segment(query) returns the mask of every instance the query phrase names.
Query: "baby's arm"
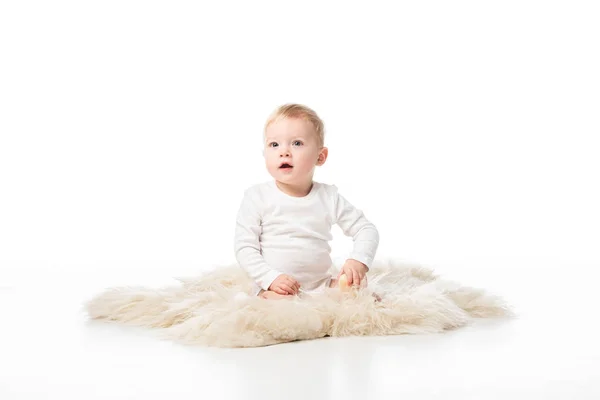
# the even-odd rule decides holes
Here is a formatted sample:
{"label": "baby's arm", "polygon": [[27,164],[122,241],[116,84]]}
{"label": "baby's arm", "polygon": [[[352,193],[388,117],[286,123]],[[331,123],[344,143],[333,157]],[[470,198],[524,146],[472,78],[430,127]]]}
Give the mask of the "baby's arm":
{"label": "baby's arm", "polygon": [[336,222],[346,236],[351,236],[353,239],[353,249],[349,258],[356,260],[365,265],[369,269],[373,263],[379,243],[379,234],[377,229],[374,224],[367,219],[362,211],[356,208],[342,196],[338,192],[336,187],[334,194],[334,217]]}
{"label": "baby's arm", "polygon": [[236,223],[234,249],[235,255],[239,264],[248,274],[252,280],[256,282],[258,286],[264,290],[268,290],[273,282],[281,273],[271,268],[266,262],[261,253],[259,240],[261,229],[260,223],[261,219],[259,209],[250,191],[246,191],[237,215]]}

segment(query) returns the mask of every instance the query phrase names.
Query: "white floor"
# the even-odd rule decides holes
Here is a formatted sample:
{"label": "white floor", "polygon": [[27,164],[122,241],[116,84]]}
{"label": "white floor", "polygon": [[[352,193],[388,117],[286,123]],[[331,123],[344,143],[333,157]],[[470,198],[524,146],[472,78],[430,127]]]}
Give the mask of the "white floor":
{"label": "white floor", "polygon": [[543,260],[504,260],[486,261],[485,268],[472,261],[459,265],[441,264],[434,266],[443,276],[470,285],[488,289],[507,298],[521,317],[511,321],[477,323],[465,328],[439,335],[351,338],[332,338],[252,349],[224,349],[188,347],[156,339],[151,332],[87,321],[80,308],[82,302],[105,287],[126,284],[161,285],[174,283],[169,277],[183,275],[164,268],[114,268],[54,266],[51,273],[46,266],[2,266],[0,273],[0,399],[183,399],[400,399],[510,399],[600,399],[600,346],[598,342],[598,264],[571,263]]}

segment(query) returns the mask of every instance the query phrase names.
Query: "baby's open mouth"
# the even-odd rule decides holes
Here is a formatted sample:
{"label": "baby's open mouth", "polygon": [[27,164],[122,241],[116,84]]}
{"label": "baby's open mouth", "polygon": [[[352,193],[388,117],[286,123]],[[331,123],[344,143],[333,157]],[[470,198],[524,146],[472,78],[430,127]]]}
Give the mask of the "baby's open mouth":
{"label": "baby's open mouth", "polygon": [[285,163],[283,164],[278,168],[292,168],[294,167],[289,164]]}

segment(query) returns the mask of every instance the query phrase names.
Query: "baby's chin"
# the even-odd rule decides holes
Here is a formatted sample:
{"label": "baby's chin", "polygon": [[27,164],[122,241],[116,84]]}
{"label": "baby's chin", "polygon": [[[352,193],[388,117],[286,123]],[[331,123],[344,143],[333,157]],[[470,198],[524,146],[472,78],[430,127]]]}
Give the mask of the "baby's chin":
{"label": "baby's chin", "polygon": [[272,174],[273,178],[281,182],[292,184],[294,183],[299,180],[295,177],[290,176],[285,174]]}
{"label": "baby's chin", "polygon": [[285,169],[279,168],[273,168],[269,170],[270,174],[274,177],[284,179],[289,179],[297,177],[297,171],[296,171],[293,166],[292,168]]}
{"label": "baby's chin", "polygon": [[292,169],[286,170],[282,170],[278,168],[270,169],[269,170],[270,175],[275,179],[281,182],[289,184],[302,184],[305,182],[312,180],[312,176],[313,174],[309,171],[305,171],[301,170],[296,167],[292,167]]}
{"label": "baby's chin", "polygon": [[306,181],[306,177],[303,177],[293,173],[287,172],[282,173],[278,171],[274,172],[276,173],[271,173],[271,176],[278,181],[288,184],[301,184]]}

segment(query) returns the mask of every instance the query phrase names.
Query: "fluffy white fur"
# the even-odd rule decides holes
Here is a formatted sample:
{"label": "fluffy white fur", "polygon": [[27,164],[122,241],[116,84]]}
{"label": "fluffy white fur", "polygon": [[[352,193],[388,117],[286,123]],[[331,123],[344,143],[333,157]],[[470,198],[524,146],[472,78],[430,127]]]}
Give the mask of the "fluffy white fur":
{"label": "fluffy white fur", "polygon": [[[178,279],[181,283],[174,287],[159,289],[124,287],[107,290],[86,303],[86,310],[91,318],[153,328],[164,328],[165,337],[185,343],[222,347],[256,347],[298,340],[319,338],[327,336],[392,335],[412,333],[433,333],[464,326],[473,318],[502,317],[513,315],[508,306],[498,297],[489,295],[483,291],[441,279],[428,268],[400,263],[376,261],[368,274],[369,284],[368,288],[345,293],[330,288],[320,295],[303,295],[284,300],[266,300],[250,296],[251,282],[242,269],[234,265],[219,268],[194,279]],[[381,302],[375,302],[372,291],[383,297]]]}

